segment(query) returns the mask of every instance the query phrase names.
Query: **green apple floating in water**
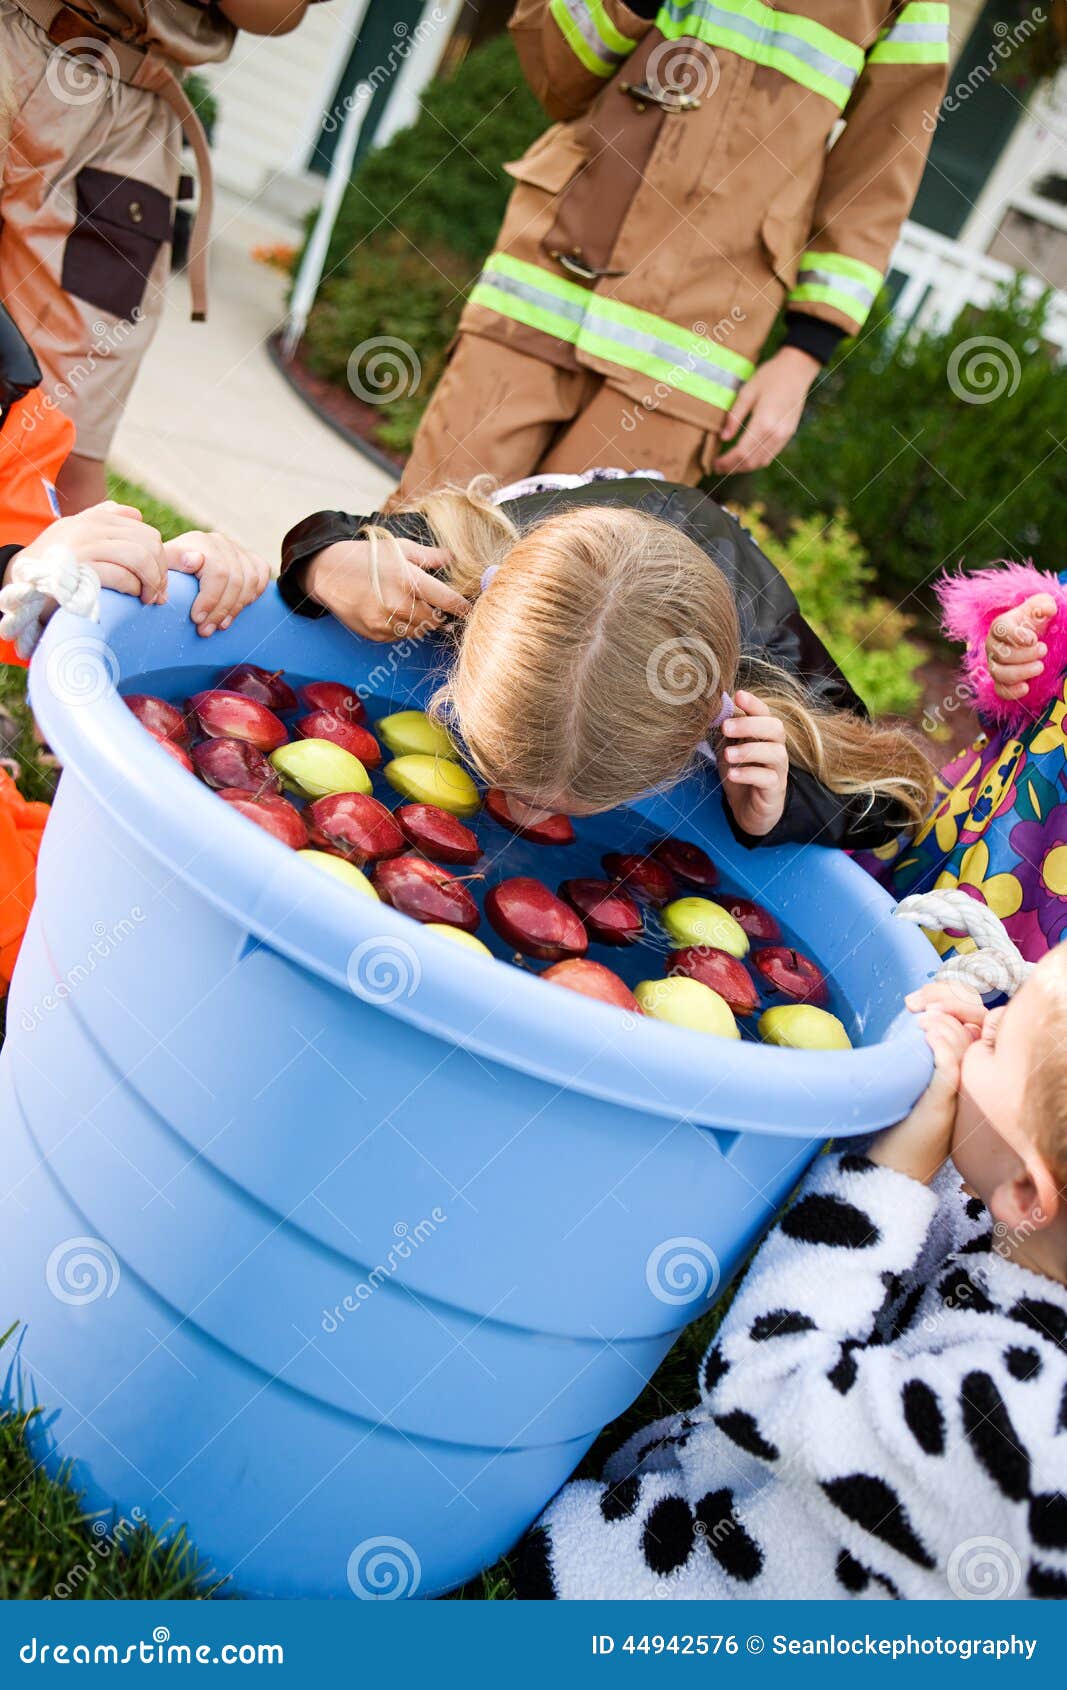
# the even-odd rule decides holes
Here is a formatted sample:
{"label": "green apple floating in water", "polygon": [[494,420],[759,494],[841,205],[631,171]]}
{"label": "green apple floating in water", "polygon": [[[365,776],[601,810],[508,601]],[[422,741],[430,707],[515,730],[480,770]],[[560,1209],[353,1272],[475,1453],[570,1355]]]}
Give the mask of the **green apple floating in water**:
{"label": "green apple floating in water", "polygon": [[852,1048],[851,1041],[841,1021],[829,1012],[809,1004],[789,1004],[768,1009],[761,1016],[758,1025],[760,1036],[766,1043],[790,1048],[817,1051],[845,1050]]}
{"label": "green apple floating in water", "polygon": [[372,793],[372,783],[364,765],[351,753],[326,739],[310,738],[284,745],[271,754],[270,761],[287,789],[309,799],[315,799],[342,792]]}
{"label": "green apple floating in water", "polygon": [[378,894],[369,880],[355,865],[345,859],[323,852],[311,849],[297,851],[298,857],[324,872],[331,875],[354,890],[377,901]]}
{"label": "green apple floating in water", "polygon": [[380,718],[374,725],[382,740],[394,755],[423,754],[452,759],[456,754],[456,747],[446,729],[419,710],[405,710]]}
{"label": "green apple floating in water", "polygon": [[414,802],[435,805],[455,815],[471,815],[481,806],[478,790],[470,776],[459,764],[442,757],[430,754],[410,753],[398,756],[386,764],[383,773],[390,784],[404,797]]}
{"label": "green apple floating in water", "polygon": [[435,933],[450,939],[465,948],[494,960],[492,950],[473,934],[446,923],[428,923],[424,925],[426,931]]}
{"label": "green apple floating in water", "polygon": [[669,978],[643,981],[634,988],[634,996],[646,1015],[698,1032],[739,1040],[740,1035],[734,1016],[726,1002],[717,992],[695,980],[681,975]]}
{"label": "green apple floating in water", "polygon": [[743,958],[749,951],[749,938],[736,919],[718,903],[701,897],[686,897],[675,900],[662,909],[661,918],[668,933],[678,947],[705,946],[724,951],[737,958]]}

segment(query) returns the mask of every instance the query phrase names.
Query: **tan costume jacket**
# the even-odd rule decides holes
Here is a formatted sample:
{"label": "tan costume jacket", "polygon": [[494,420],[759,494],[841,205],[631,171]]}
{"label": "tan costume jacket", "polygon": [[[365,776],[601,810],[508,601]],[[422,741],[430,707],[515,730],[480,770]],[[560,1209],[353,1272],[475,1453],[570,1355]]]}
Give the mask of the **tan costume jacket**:
{"label": "tan costume jacket", "polygon": [[516,182],[498,241],[466,305],[460,327],[565,367],[586,366],[626,394],[716,434],[783,306],[853,334],[860,329],[880,288],[901,224],[917,191],[936,118],[948,60],[949,5],[881,0],[797,0],[789,8],[751,0],[666,0],[652,21],[618,0],[520,0],[510,24],[527,79],[556,123],[509,170]]}

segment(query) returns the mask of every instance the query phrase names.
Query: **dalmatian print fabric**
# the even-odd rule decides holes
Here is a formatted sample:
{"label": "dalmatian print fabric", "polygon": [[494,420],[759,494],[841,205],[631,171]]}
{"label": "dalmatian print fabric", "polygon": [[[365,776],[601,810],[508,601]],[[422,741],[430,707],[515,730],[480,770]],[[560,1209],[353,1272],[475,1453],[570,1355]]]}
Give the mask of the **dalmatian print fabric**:
{"label": "dalmatian print fabric", "polygon": [[852,1151],[823,1157],[756,1257],[701,1365],[699,1406],[646,1428],[611,1458],[600,1481],[571,1481],[557,1496],[517,1553],[520,1595],[530,1598],[760,1598],[867,1599],[1067,1597],[1067,1289],[1005,1259],[985,1205],[964,1193],[951,1165],[927,1188]]}

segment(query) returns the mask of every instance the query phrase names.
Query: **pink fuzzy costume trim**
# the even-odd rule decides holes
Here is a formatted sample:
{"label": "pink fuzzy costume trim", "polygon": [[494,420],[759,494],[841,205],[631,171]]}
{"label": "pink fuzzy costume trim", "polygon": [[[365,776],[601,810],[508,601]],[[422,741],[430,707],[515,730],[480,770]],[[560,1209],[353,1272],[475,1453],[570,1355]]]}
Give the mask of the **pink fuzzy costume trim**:
{"label": "pink fuzzy costume trim", "polygon": [[[967,644],[963,665],[965,675],[974,688],[976,708],[983,715],[1010,728],[1022,728],[1040,716],[1052,698],[1058,694],[1067,663],[1067,587],[1055,575],[1039,570],[1030,563],[1004,563],[969,575],[946,575],[937,583],[936,592],[942,608],[944,632],[951,638]],[[1048,649],[1043,673],[1030,681],[1028,693],[1019,700],[1000,700],[986,664],[985,641],[997,617],[1037,593],[1049,593],[1059,608],[1041,636]]]}

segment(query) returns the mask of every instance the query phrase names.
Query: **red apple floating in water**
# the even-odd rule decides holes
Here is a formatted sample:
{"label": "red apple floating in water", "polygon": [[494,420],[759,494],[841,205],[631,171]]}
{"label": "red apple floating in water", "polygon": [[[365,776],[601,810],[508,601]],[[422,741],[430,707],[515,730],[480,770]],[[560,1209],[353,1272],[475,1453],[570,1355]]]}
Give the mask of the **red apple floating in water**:
{"label": "red apple floating in water", "polygon": [[206,784],[216,789],[239,790],[256,796],[266,792],[278,793],[280,786],[279,777],[265,756],[245,740],[216,738],[200,742],[192,749],[192,761],[195,771]]}
{"label": "red apple floating in water", "polygon": [[190,724],[184,715],[172,704],[156,696],[135,694],[125,696],[124,702],[145,728],[158,740],[170,740],[177,744],[187,744],[190,732]]}
{"label": "red apple floating in water", "polygon": [[818,1005],[825,1003],[828,997],[827,981],[822,971],[815,962],[794,948],[782,945],[762,948],[753,954],[752,961],[772,989],[793,999]]}
{"label": "red apple floating in water", "polygon": [[302,688],[302,698],[307,707],[313,711],[321,710],[355,723],[364,722],[367,713],[362,702],[349,685],[331,681],[313,681]]}
{"label": "red apple floating in water", "polygon": [[559,888],[559,894],[581,917],[591,937],[601,943],[620,945],[631,943],[643,933],[643,918],[637,905],[628,893],[610,881],[593,878],[577,878],[564,881]]}
{"label": "red apple floating in water", "polygon": [[455,816],[435,805],[423,803],[413,803],[399,806],[393,814],[409,843],[432,860],[469,865],[475,863],[481,855],[481,849],[476,835]]}
{"label": "red apple floating in water", "polygon": [[490,789],[485,793],[484,803],[486,811],[497,823],[509,831],[531,842],[546,845],[564,845],[574,842],[575,834],[570,818],[562,814],[551,814],[536,822],[522,823],[512,814],[506,793],[499,789]]}
{"label": "red apple floating in water", "polygon": [[708,854],[697,844],[669,836],[659,841],[651,847],[649,855],[680,879],[690,884],[704,888],[715,887],[718,883],[718,871]]}
{"label": "red apple floating in water", "polygon": [[486,912],[494,928],[505,942],[526,955],[553,962],[584,955],[589,940],[579,916],[541,882],[530,877],[515,877],[501,882],[490,890],[485,901]]}
{"label": "red apple floating in water", "polygon": [[248,792],[235,789],[221,789],[218,794],[225,802],[286,845],[295,850],[303,849],[308,843],[308,830],[301,815],[293,805],[279,795],[267,793],[257,798]]}
{"label": "red apple floating in water", "polygon": [[316,710],[299,718],[294,725],[296,734],[302,738],[327,740],[356,756],[368,768],[376,767],[381,761],[381,749],[376,739],[366,728],[331,712]]}
{"label": "red apple floating in water", "polygon": [[642,902],[657,906],[669,903],[677,893],[678,887],[674,874],[665,865],[651,857],[630,853],[607,853],[601,861],[607,875],[633,897]]}
{"label": "red apple floating in water", "polygon": [[371,795],[353,792],[345,792],[325,796],[314,801],[307,810],[315,840],[328,849],[361,867],[370,860],[395,856],[406,849],[404,833],[388,809]]}
{"label": "red apple floating in water", "polygon": [[243,663],[232,668],[219,677],[216,683],[218,688],[240,693],[279,713],[297,708],[297,698],[293,690],[282,678],[282,671],[270,671],[251,663]]}
{"label": "red apple floating in water", "polygon": [[597,961],[587,958],[574,958],[556,963],[542,974],[541,978],[596,1000],[639,1014],[643,1013],[634,995],[618,975]]}
{"label": "red apple floating in water", "polygon": [[224,737],[246,741],[265,753],[286,744],[288,737],[287,730],[275,714],[264,705],[239,693],[216,688],[195,694],[189,701],[189,707],[203,733],[209,737]]}
{"label": "red apple floating in water", "polygon": [[177,762],[190,773],[195,773],[194,765],[188,752],[184,747],[165,737],[153,733],[152,738]]}
{"label": "red apple floating in water", "polygon": [[707,946],[690,946],[671,952],[667,962],[667,974],[684,976],[696,980],[719,994],[735,1014],[750,1015],[760,1007],[759,995],[753,980],[742,962],[727,952]]}
{"label": "red apple floating in water", "polygon": [[752,938],[768,941],[780,940],[781,930],[776,918],[761,905],[742,896],[722,894],[718,901],[725,910],[730,913],[746,933]]}
{"label": "red apple floating in water", "polygon": [[405,855],[379,863],[374,871],[373,883],[382,901],[421,922],[452,925],[471,933],[480,924],[478,908],[466,887],[447,871],[421,857]]}

